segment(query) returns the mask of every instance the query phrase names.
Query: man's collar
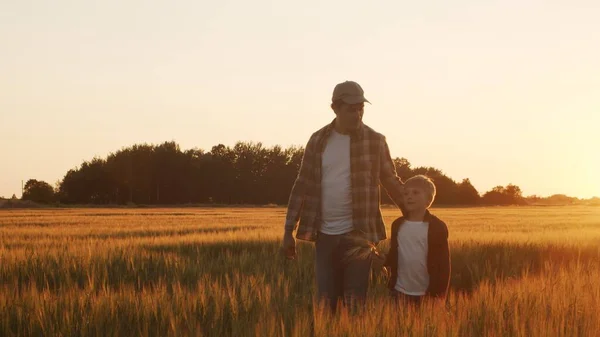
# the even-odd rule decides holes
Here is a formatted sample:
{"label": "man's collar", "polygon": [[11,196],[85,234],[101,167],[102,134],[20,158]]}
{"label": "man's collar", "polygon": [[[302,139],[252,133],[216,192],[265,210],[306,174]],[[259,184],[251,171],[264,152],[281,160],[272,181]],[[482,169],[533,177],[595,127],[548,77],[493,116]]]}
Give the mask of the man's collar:
{"label": "man's collar", "polygon": [[[355,137],[359,140],[362,140],[364,136],[365,131],[365,127],[363,122],[361,121],[358,128],[350,134],[352,136],[350,137]],[[327,138],[335,128],[335,124],[336,120],[335,117],[333,120],[328,126],[325,131],[325,137]]]}

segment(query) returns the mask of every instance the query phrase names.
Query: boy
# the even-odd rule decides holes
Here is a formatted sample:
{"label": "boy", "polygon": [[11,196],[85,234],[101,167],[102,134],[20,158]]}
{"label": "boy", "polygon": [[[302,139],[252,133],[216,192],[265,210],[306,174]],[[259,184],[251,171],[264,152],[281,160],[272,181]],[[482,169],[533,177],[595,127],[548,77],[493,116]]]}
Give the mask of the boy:
{"label": "boy", "polygon": [[404,302],[419,304],[426,297],[445,298],[449,286],[450,270],[450,257],[448,241],[448,230],[445,223],[428,211],[435,197],[436,189],[434,184],[427,176],[418,175],[406,180],[404,187],[404,205],[406,209],[405,216],[399,218],[393,222],[392,227],[391,247],[384,264],[391,271],[388,286],[393,297]]}

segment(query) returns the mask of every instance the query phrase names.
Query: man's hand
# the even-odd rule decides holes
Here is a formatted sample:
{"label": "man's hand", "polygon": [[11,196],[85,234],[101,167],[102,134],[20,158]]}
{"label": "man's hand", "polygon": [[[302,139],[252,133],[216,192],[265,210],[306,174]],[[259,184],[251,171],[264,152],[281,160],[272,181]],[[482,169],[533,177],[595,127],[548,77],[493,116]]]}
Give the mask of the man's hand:
{"label": "man's hand", "polygon": [[374,250],[372,256],[372,267],[374,272],[380,274],[386,281],[390,278],[390,273],[388,268],[385,264],[386,256],[380,253],[376,250]]}
{"label": "man's hand", "polygon": [[291,231],[285,231],[282,244],[281,251],[282,255],[284,255],[287,259],[291,260],[296,258],[297,254],[296,249],[296,241],[294,237],[293,236],[293,232]]}

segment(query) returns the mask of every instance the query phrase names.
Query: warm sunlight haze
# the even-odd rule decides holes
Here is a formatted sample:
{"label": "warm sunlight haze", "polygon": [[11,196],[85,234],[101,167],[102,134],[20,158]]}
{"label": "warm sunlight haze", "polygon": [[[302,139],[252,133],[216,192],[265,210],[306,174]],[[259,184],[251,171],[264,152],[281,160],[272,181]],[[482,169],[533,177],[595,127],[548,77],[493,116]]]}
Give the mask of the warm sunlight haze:
{"label": "warm sunlight haze", "polygon": [[282,337],[431,336],[462,337],[478,336],[597,337],[600,323],[600,0],[308,1],[179,0],[34,1],[0,1],[0,336],[265,336]]}
{"label": "warm sunlight haze", "polygon": [[110,153],[134,144],[176,141],[183,149],[200,148],[209,151],[214,144],[234,145],[238,141],[262,142],[265,146],[305,145],[309,135],[335,117],[329,106],[333,85],[345,80],[359,81],[372,105],[366,106],[364,122],[386,136],[393,157],[405,157],[415,166],[435,166],[457,182],[468,177],[480,193],[511,183],[520,186],[524,196],[562,194],[582,198],[600,196],[600,135],[600,3],[596,1],[488,1],[461,0],[449,2],[331,1],[278,2],[266,1],[0,1],[0,197],[21,196],[21,180],[38,179],[54,185],[67,171],[96,156],[104,158]]}

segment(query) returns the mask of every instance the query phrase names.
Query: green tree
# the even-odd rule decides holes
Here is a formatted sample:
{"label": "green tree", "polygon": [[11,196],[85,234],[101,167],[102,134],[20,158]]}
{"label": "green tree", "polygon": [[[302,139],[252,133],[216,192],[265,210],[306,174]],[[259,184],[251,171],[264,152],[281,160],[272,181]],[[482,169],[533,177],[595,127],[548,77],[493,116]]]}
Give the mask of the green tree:
{"label": "green tree", "polygon": [[[284,149],[279,146],[268,148],[259,143],[239,142],[232,148],[219,143],[208,152],[198,149],[182,151],[176,142],[165,142],[159,145],[137,144],[111,153],[106,159],[96,158],[82,163],[80,167],[69,170],[57,186],[57,197],[62,203],[97,204],[179,204],[183,203],[262,204],[272,203],[287,204],[290,191],[298,173],[304,151],[302,147],[291,147]],[[436,203],[444,205],[471,203],[478,194],[469,181],[458,184],[438,169],[430,167],[411,168],[411,163],[405,158],[395,158],[394,163],[398,175],[404,180],[416,174],[425,174],[435,182],[437,189]],[[382,203],[392,203],[388,195],[382,192]]]}
{"label": "green tree", "polygon": [[482,200],[483,203],[489,205],[522,205],[527,203],[524,197],[523,199],[521,188],[513,184],[509,184],[505,187],[501,186],[497,186],[483,195]]}
{"label": "green tree", "polygon": [[411,168],[411,163],[405,158],[395,158],[393,160],[397,175],[404,181],[414,175]]}
{"label": "green tree", "polygon": [[43,181],[39,181],[35,179],[30,179],[25,183],[22,199],[27,200],[33,201],[39,203],[52,203],[55,199],[55,194],[54,190],[51,185]]}
{"label": "green tree", "polygon": [[469,178],[465,178],[458,186],[457,190],[458,196],[458,202],[463,205],[475,205],[479,203],[481,198],[479,193],[471,183]]}

